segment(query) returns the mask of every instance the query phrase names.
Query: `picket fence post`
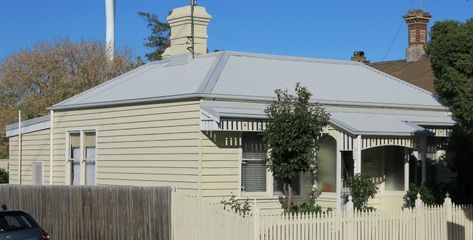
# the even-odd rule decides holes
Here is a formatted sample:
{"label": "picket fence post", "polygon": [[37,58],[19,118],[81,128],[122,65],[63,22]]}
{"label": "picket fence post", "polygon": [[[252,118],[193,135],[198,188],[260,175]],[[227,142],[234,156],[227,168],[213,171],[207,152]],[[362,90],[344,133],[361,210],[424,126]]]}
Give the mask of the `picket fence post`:
{"label": "picket fence post", "polygon": [[258,240],[259,239],[260,229],[259,222],[260,224],[259,217],[259,210],[256,199],[255,198],[253,204],[252,208],[252,212],[254,223],[254,240]]}
{"label": "picket fence post", "polygon": [[348,201],[346,204],[346,209],[347,225],[347,234],[345,239],[348,240],[352,240],[354,235],[353,229],[354,223],[353,219],[354,215],[354,205],[352,200],[353,200],[352,196],[351,195],[348,197]]}
{"label": "picket fence post", "polygon": [[425,240],[425,228],[426,230],[425,221],[425,217],[424,206],[420,193],[417,193],[417,199],[415,200],[415,204],[416,224],[416,240]]}
{"label": "picket fence post", "polygon": [[446,193],[446,198],[445,196],[443,207],[444,205],[445,212],[447,232],[447,239],[453,239],[453,237],[452,228],[450,227],[453,221],[452,206],[452,201],[450,197],[449,198],[449,193]]}

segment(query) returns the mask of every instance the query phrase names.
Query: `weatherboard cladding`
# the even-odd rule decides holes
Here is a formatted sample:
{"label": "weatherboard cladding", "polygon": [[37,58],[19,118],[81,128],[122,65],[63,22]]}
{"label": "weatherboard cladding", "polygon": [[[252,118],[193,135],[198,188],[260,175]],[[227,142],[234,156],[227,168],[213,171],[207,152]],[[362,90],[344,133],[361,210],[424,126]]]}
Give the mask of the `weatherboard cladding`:
{"label": "weatherboard cladding", "polygon": [[300,82],[312,92],[315,100],[325,103],[346,104],[351,105],[404,106],[443,109],[431,93],[358,62],[325,60],[222,51],[199,56],[194,59],[189,59],[182,64],[171,64],[170,59],[150,63],[98,86],[92,89],[53,106],[52,109],[84,108],[101,106],[147,102],[153,102],[161,100],[179,100],[191,98],[206,98],[250,100],[261,100],[265,101],[274,99],[274,89],[293,89],[296,83]]}

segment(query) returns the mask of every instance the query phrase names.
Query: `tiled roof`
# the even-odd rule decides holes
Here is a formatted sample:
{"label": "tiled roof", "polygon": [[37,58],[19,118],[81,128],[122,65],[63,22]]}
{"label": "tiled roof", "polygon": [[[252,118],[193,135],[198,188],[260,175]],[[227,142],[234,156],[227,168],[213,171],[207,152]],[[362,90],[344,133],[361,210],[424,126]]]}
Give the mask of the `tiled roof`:
{"label": "tiled roof", "polygon": [[424,89],[429,91],[434,92],[434,80],[435,78],[431,67],[431,63],[429,59],[423,59],[417,62],[407,62],[403,60],[395,61],[380,62],[368,64],[372,67],[410,83]]}

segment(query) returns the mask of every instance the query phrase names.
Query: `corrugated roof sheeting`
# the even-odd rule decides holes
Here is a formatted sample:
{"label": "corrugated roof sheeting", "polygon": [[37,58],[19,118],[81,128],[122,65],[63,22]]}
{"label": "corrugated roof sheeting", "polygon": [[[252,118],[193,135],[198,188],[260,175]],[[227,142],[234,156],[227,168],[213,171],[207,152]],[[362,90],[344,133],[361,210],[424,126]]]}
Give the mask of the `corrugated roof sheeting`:
{"label": "corrugated roof sheeting", "polygon": [[[398,110],[385,109],[381,108],[371,110],[374,112],[362,112],[359,110],[367,110],[359,108],[338,108],[328,108],[331,115],[331,123],[335,126],[340,128],[350,134],[355,135],[362,135],[411,136],[417,134],[425,134],[425,129],[418,125],[447,126],[452,126],[454,122],[450,116],[445,115],[441,116],[441,112],[423,111],[414,116],[412,111],[406,110],[404,114]],[[267,105],[259,103],[244,103],[216,101],[204,101],[201,106],[203,110],[215,116],[215,119],[222,121],[221,118],[227,118],[256,119],[267,118],[267,114],[264,111]]]}
{"label": "corrugated roof sheeting", "polygon": [[188,56],[181,56],[151,63],[116,78],[85,92],[53,106],[52,109],[64,109],[82,107],[93,107],[148,102],[162,100],[179,100],[191,96],[200,98],[237,99],[244,101],[248,99],[266,101],[274,99],[274,90],[279,88],[292,90],[299,81],[314,94],[314,99],[327,104],[363,105],[364,104],[382,106],[406,106],[442,109],[442,105],[430,93],[415,86],[359,63],[348,61],[325,60],[223,51],[200,56],[193,59]]}
{"label": "corrugated roof sheeting", "polygon": [[217,61],[219,55],[208,55],[210,56],[196,58],[195,60],[189,59],[175,62],[174,65],[169,60],[150,63],[104,83],[54,106],[64,106],[85,105],[95,103],[101,103],[120,102],[141,99],[188,94],[197,93],[201,83],[206,77],[211,69],[213,64]]}
{"label": "corrugated roof sheeting", "polygon": [[211,93],[223,95],[259,96],[274,97],[274,90],[279,88],[292,90],[298,81],[310,90],[316,100],[322,101],[389,104],[436,106],[440,105],[429,92],[387,75],[360,63],[352,62],[319,60],[313,59],[301,59],[239,54],[234,53],[229,59]]}
{"label": "corrugated roof sheeting", "polygon": [[401,136],[408,136],[423,132],[424,128],[416,125],[405,122],[392,115],[372,114],[350,113],[332,113],[331,118],[332,122],[343,129],[353,134],[358,135],[378,135]]}

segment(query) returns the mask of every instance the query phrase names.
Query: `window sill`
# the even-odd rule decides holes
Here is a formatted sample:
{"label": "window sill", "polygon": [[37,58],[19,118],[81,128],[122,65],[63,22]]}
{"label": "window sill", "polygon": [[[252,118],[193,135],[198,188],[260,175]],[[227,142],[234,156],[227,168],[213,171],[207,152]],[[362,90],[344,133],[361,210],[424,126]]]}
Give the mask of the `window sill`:
{"label": "window sill", "polygon": [[[253,200],[279,200],[281,198],[286,198],[283,196],[253,196],[247,195],[249,196],[241,196],[236,199],[240,200],[244,200],[248,199]],[[294,195],[293,198],[293,200],[298,200],[304,198],[300,195]]]}

